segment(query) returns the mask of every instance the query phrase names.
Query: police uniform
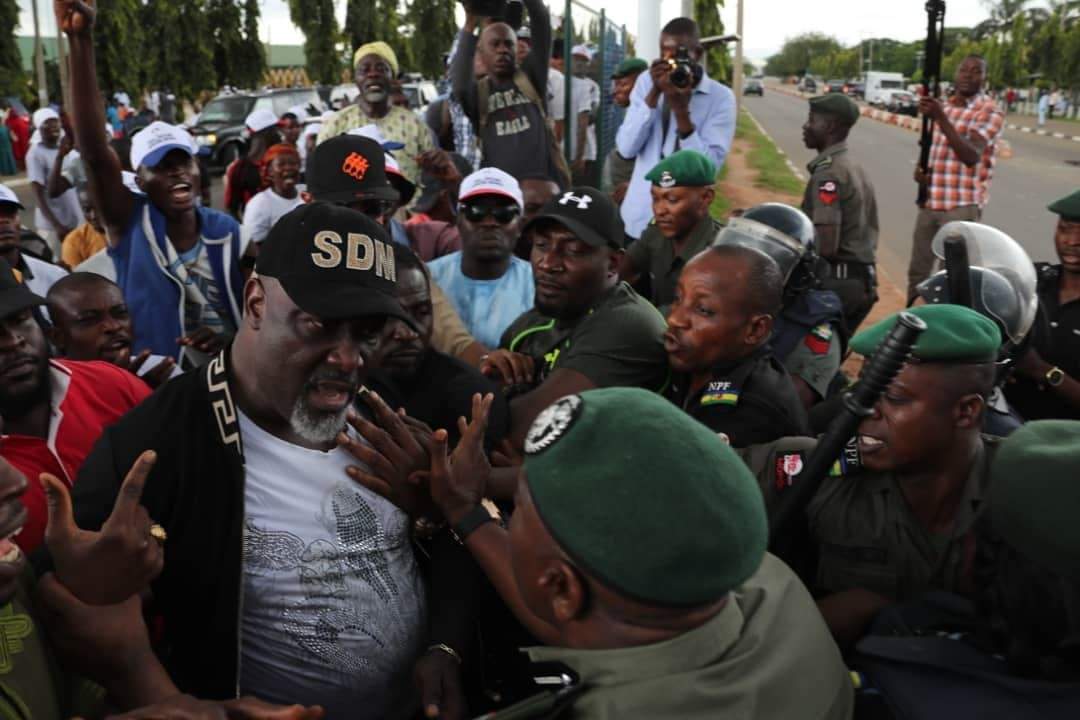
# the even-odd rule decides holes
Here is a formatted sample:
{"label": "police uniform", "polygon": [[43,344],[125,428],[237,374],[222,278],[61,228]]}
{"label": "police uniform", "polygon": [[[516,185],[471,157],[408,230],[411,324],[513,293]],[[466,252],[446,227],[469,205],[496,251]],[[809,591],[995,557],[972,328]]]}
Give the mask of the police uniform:
{"label": "police uniform", "polygon": [[806,588],[783,562],[765,552],[767,526],[759,493],[739,457],[708,430],[653,393],[629,388],[609,388],[564,398],[540,414],[527,435],[523,478],[543,527],[581,573],[602,580],[608,591],[650,608],[704,608],[728,600],[705,622],[658,643],[622,648],[591,649],[556,647],[525,648],[532,661],[565,669],[561,675],[573,682],[561,695],[549,692],[492,715],[493,719],[555,717],[583,720],[734,717],[750,720],[795,717],[846,720],[851,717],[853,692],[850,678],[838,650]]}
{"label": "police uniform", "polygon": [[807,290],[782,310],[776,320],[770,342],[774,354],[791,376],[801,378],[820,400],[825,399],[841,365],[843,352],[842,333],[843,316],[841,303],[834,292],[820,290]]}
{"label": "police uniform", "polygon": [[734,363],[720,363],[712,369],[709,382],[693,394],[689,393],[690,376],[682,374],[673,376],[669,399],[714,432],[726,434],[732,446],[739,447],[768,442],[780,437],[809,434],[808,420],[790,376],[768,347],[764,345],[752,354]]}
{"label": "police uniform", "polygon": [[[845,140],[826,148],[807,166],[810,174],[801,206],[816,226],[839,226],[839,244],[835,255],[827,259],[831,276],[823,281],[824,288],[835,291],[843,303],[848,332],[854,332],[877,300],[875,263],[879,229],[876,199],[873,187],[866,173],[852,158]],[[859,115],[858,107],[845,95],[831,94],[810,99],[811,111],[835,115],[854,125]]]}
{"label": "police uniform", "polygon": [[[1039,310],[1031,335],[1031,345],[1046,362],[1060,369],[1071,378],[1080,380],[1080,297],[1061,304],[1060,298],[1061,282],[1064,269],[1061,264],[1035,263],[1038,279]],[[1027,421],[1047,418],[1080,419],[1080,409],[1061,398],[1047,381],[1038,382],[1014,373],[1005,387],[1006,398]],[[1049,205],[1049,209],[1066,220],[1080,223],[1080,190]]]}
{"label": "police uniform", "polygon": [[[970,592],[976,524],[985,507],[990,465],[999,440],[985,435],[970,467],[952,531],[943,535],[930,533],[910,511],[895,473],[866,471],[853,444],[849,445],[838,459],[805,510],[811,537],[818,551],[818,565],[814,585],[815,592],[829,594],[859,587],[899,600],[915,597],[931,588],[957,592]],[[928,305],[911,309],[929,325],[914,348],[913,356],[925,362],[941,361],[978,363],[995,361],[1001,335],[993,321],[965,307],[949,305]],[[799,475],[817,443],[811,439],[785,439],[771,446],[742,453],[754,470],[770,510],[799,479]],[[852,339],[852,348],[861,354],[871,355],[896,320],[892,316]]]}
{"label": "police uniform", "polygon": [[[710,246],[723,225],[706,214],[683,240],[682,248],[676,252],[674,241],[664,236],[654,223],[650,223],[639,239],[627,248],[626,257],[636,273],[650,276],[651,301],[664,311],[672,304],[682,268],[696,255]],[[701,153],[691,150],[680,150],[667,157],[655,166],[644,178],[655,186],[664,189],[676,187],[709,187],[715,183],[717,168],[711,159]]]}

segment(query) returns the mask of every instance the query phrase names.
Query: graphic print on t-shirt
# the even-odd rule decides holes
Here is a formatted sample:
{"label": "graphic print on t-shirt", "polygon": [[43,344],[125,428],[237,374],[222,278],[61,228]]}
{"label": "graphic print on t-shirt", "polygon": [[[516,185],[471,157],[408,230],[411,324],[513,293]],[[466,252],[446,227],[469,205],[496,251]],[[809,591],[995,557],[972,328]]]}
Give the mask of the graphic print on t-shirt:
{"label": "graphic print on t-shirt", "polygon": [[[528,116],[515,110],[516,107],[531,104],[530,100],[515,87],[506,90],[493,92],[488,99],[488,116],[492,119],[497,136],[502,137],[522,133],[532,129]],[[504,111],[497,115],[497,111]]]}

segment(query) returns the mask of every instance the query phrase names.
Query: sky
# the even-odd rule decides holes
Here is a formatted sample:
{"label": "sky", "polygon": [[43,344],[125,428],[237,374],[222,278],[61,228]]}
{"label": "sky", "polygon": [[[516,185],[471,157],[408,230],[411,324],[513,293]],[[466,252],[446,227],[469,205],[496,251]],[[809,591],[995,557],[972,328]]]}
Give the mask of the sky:
{"label": "sky", "polygon": [[[805,32],[820,31],[838,38],[843,45],[852,45],[868,37],[891,37],[905,42],[925,37],[926,19],[923,0],[756,0],[744,0],[744,56],[756,60],[763,60],[778,50],[786,39]],[[276,44],[300,44],[304,38],[289,19],[286,0],[263,0],[262,37]],[[983,0],[947,0],[947,26],[973,26],[989,15]],[[626,24],[631,33],[636,33],[637,0],[585,0],[593,7],[606,9],[612,19]],[[52,3],[48,0],[37,0],[42,20],[42,33],[55,33],[55,23],[52,16]],[[21,11],[20,34],[32,34],[31,0],[19,0]],[[734,32],[736,24],[736,0],[728,0],[722,11],[726,32]],[[678,15],[681,7],[679,0],[659,0],[661,4],[661,23]],[[345,0],[335,0],[339,9],[340,21],[344,19]]]}

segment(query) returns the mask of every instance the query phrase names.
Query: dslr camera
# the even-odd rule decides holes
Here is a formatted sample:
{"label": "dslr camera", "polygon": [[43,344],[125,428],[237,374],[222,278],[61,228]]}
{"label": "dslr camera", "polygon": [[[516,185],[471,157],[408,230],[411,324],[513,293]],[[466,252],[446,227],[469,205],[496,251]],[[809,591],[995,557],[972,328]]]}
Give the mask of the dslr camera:
{"label": "dslr camera", "polygon": [[467,12],[477,16],[491,18],[492,20],[504,22],[516,29],[522,26],[524,14],[524,6],[521,0],[460,0]]}
{"label": "dslr camera", "polygon": [[682,88],[687,88],[694,82],[694,64],[688,48],[680,45],[677,49],[674,57],[667,60],[672,69],[669,75],[669,80],[675,87]]}

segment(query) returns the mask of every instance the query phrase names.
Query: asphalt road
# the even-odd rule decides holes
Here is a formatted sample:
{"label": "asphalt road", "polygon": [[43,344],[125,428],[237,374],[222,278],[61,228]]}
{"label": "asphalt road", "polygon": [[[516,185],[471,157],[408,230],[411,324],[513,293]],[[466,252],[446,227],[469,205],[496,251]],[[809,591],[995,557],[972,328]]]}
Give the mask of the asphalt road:
{"label": "asphalt road", "polygon": [[[1056,218],[1045,209],[1046,205],[1080,186],[1080,142],[1024,134],[1006,131],[1004,137],[1014,149],[1012,158],[999,158],[991,184],[989,202],[982,220],[1004,231],[1018,241],[1035,261],[1054,261],[1053,234]],[[905,284],[916,212],[916,187],[912,177],[918,157],[918,134],[863,117],[852,131],[848,142],[856,160],[862,164],[875,187],[881,228],[878,263],[896,283]],[[807,102],[767,89],[763,97],[752,96],[744,99],[743,107],[753,115],[805,176],[805,166],[815,155],[802,144],[801,128],[807,116]]]}

